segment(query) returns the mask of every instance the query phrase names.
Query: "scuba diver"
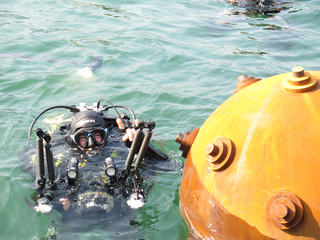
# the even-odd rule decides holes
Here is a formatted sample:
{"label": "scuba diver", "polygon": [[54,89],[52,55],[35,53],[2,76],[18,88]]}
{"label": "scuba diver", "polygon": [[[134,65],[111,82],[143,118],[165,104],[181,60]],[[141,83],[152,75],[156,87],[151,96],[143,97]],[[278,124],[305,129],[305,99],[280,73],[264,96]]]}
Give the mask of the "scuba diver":
{"label": "scuba diver", "polygon": [[278,13],[284,9],[281,8],[286,8],[283,4],[287,3],[285,2],[283,3],[278,1],[270,0],[227,0],[226,2],[231,4],[233,6],[238,6],[240,9],[237,11],[235,11],[231,14],[236,15],[241,15],[239,14],[251,15],[260,14],[265,15]]}
{"label": "scuba diver", "polygon": [[[93,107],[89,107],[82,103],[80,107],[72,106],[54,106],[43,111],[35,118],[30,127],[28,135],[30,146],[28,154],[36,152],[33,156],[38,161],[28,162],[24,152],[19,154],[23,162],[22,171],[29,173],[35,177],[37,188],[33,197],[36,204],[33,209],[38,213],[48,214],[54,209],[62,213],[64,219],[81,217],[95,221],[99,221],[105,218],[106,214],[126,204],[134,209],[142,207],[146,200],[146,194],[152,185],[147,179],[143,177],[142,170],[144,163],[143,159],[148,158],[159,160],[169,160],[168,156],[150,144],[152,132],[156,125],[151,121],[139,121],[132,110],[126,106],[114,105],[108,101],[101,99]],[[72,122],[61,125],[59,129],[50,134],[40,128],[36,129],[37,145],[36,150],[31,141],[32,130],[39,117],[48,111],[57,108],[67,108],[73,113]],[[123,108],[131,113],[132,119],[124,112],[117,112],[118,108]],[[118,116],[104,113],[112,108],[116,111]],[[110,105],[99,106],[101,101],[107,101]],[[47,166],[47,174],[44,173]],[[52,154],[58,152],[60,154]]]}

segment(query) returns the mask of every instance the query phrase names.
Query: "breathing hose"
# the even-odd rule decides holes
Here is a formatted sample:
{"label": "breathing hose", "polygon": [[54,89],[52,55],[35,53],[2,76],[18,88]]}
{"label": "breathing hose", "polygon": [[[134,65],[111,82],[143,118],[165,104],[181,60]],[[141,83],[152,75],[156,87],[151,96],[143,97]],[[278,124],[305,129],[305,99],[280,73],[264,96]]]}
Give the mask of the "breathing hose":
{"label": "breathing hose", "polygon": [[32,146],[31,137],[32,130],[34,125],[41,115],[50,110],[58,108],[64,108],[69,109],[69,110],[78,112],[80,111],[79,109],[75,107],[62,105],[57,105],[59,106],[54,106],[46,109],[36,116],[36,117],[31,124],[31,125],[29,129],[28,135],[29,145]]}
{"label": "breathing hose", "polygon": [[111,103],[111,106],[107,106],[107,107],[101,110],[102,111],[109,110],[107,109],[114,108],[117,113],[120,119],[121,117],[120,115],[116,108],[123,108],[128,110],[131,114],[133,118],[133,126],[136,127],[135,125],[135,121],[136,117],[134,112],[133,111],[133,110],[128,107],[121,105],[114,105],[109,101],[104,99],[100,99],[97,103],[97,109],[99,109],[100,103],[101,101],[105,101],[109,103],[110,105]]}

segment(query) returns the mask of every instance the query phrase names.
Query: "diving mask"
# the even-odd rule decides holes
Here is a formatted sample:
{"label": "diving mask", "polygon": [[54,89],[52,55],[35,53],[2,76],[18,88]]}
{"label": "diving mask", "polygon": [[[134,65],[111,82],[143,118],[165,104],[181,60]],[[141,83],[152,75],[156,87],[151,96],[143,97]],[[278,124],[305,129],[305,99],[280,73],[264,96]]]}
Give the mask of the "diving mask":
{"label": "diving mask", "polygon": [[101,146],[105,143],[106,137],[107,139],[108,130],[106,127],[105,129],[101,128],[89,129],[84,128],[79,130],[72,136],[73,140],[79,147],[84,148],[90,148],[96,146]]}

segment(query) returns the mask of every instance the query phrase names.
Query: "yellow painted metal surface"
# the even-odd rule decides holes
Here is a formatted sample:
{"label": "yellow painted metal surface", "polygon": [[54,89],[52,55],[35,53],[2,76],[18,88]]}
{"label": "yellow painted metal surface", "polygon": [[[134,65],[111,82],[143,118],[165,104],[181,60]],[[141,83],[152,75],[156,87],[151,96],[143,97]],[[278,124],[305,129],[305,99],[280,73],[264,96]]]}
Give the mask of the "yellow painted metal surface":
{"label": "yellow painted metal surface", "polygon": [[[180,190],[181,210],[194,235],[209,239],[255,239],[320,239],[320,91],[319,86],[320,72],[309,72],[311,76],[310,81],[290,83],[290,78],[306,78],[300,73],[287,73],[262,80],[243,89],[231,97],[217,109],[212,114],[201,127],[187,155]],[[229,139],[234,145],[234,155],[220,170],[215,167],[222,162],[229,156],[230,145],[221,143],[221,139]],[[217,160],[217,154],[222,154],[222,158]],[[300,87],[295,85],[303,85],[308,87]],[[301,202],[296,202],[295,197]]]}

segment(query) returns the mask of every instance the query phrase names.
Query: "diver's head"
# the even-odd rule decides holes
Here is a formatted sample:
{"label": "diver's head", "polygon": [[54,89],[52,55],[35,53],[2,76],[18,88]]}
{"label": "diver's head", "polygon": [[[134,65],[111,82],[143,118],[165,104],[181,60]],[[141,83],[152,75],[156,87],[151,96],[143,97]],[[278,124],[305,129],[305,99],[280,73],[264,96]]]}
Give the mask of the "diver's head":
{"label": "diver's head", "polygon": [[105,120],[102,118],[101,114],[95,111],[91,110],[85,110],[87,111],[82,111],[76,114],[73,118],[71,125],[71,132],[74,143],[78,145],[81,148],[86,149],[103,146],[107,137],[107,129],[105,124]]}

